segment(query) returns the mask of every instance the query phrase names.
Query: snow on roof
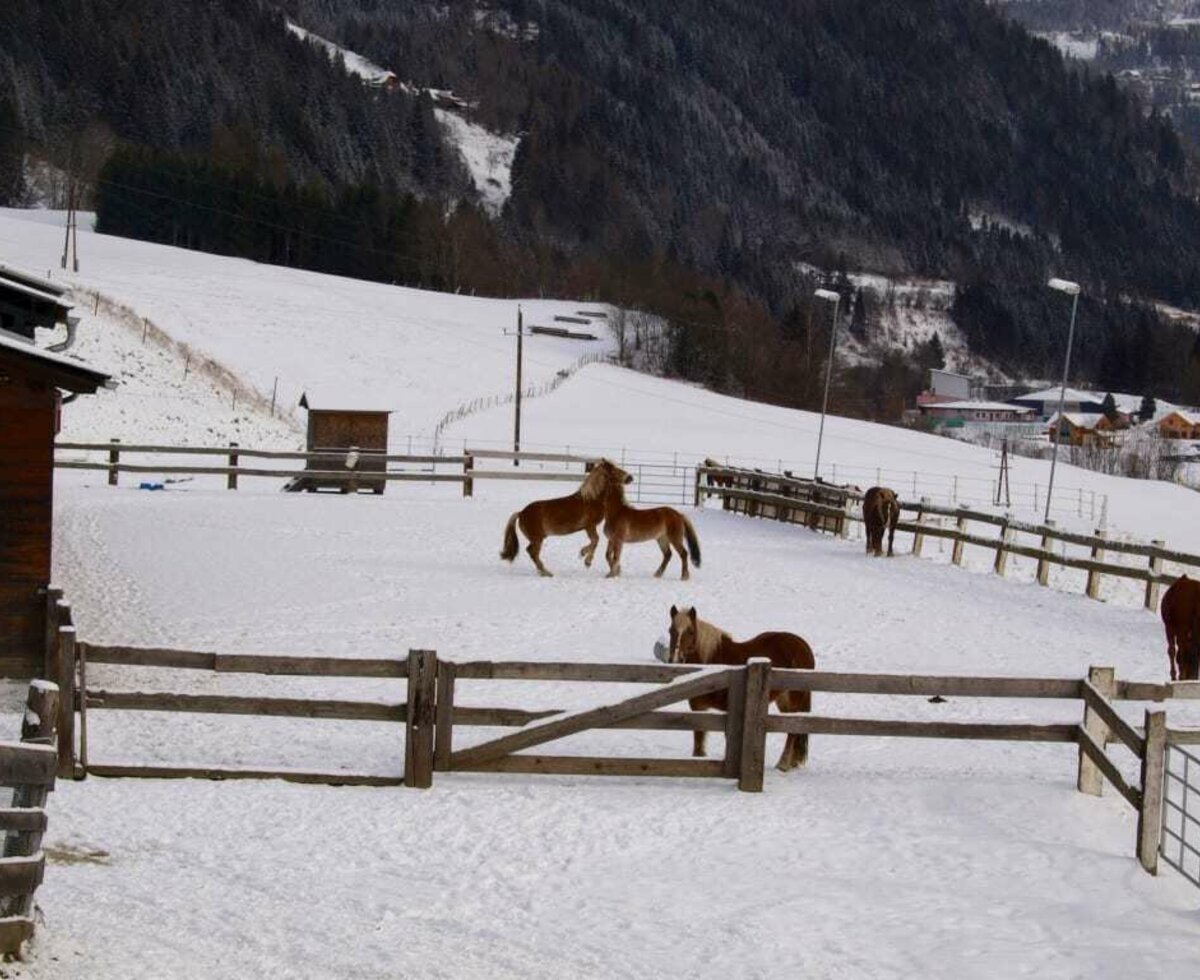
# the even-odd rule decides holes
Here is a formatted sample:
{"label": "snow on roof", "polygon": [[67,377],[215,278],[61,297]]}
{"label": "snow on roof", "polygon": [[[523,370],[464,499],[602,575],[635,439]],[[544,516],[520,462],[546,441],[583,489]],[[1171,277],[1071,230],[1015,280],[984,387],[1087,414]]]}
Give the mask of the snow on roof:
{"label": "snow on roof", "polygon": [[944,402],[932,403],[927,407],[939,409],[968,410],[1003,411],[1031,413],[1034,409],[1009,403],[988,401],[967,401]]}
{"label": "snow on roof", "polygon": [[23,294],[35,299],[52,304],[60,309],[71,310],[73,306],[62,299],[62,292],[55,287],[53,292],[37,288],[22,280],[28,278],[22,275],[18,278],[10,278],[4,269],[0,268],[0,287]]}
{"label": "snow on roof", "polygon": [[1157,422],[1172,415],[1177,415],[1190,425],[1200,425],[1200,413],[1195,413],[1173,406],[1160,415],[1156,415],[1155,421]]}
{"label": "snow on roof", "polygon": [[319,388],[306,387],[300,398],[299,405],[311,411],[373,412],[390,413],[394,410],[392,404],[379,395],[371,392],[348,393],[344,391],[335,391]]}
{"label": "snow on roof", "polygon": [[50,294],[54,298],[60,297],[67,291],[66,287],[0,262],[0,278],[12,281],[13,280],[39,291]]}
{"label": "snow on roof", "polygon": [[53,353],[38,347],[30,340],[22,336],[0,329],[0,351],[8,350],[24,356],[30,357],[47,364],[67,368],[85,377],[99,385],[107,384],[109,376],[88,366],[79,360]]}
{"label": "snow on roof", "polygon": [[[1104,416],[1102,413],[1083,413],[1065,412],[1062,417],[1072,426],[1089,429],[1095,428]],[[1057,411],[1046,423],[1052,427],[1057,421],[1058,417]]]}
{"label": "snow on roof", "polygon": [[[1019,395],[1015,401],[1039,401],[1043,402],[1056,401],[1060,397],[1061,387],[1054,387]],[[1095,392],[1067,387],[1065,391],[1065,402],[1072,403],[1090,402],[1094,401],[1099,402],[1103,400],[1103,395],[1097,396]]]}

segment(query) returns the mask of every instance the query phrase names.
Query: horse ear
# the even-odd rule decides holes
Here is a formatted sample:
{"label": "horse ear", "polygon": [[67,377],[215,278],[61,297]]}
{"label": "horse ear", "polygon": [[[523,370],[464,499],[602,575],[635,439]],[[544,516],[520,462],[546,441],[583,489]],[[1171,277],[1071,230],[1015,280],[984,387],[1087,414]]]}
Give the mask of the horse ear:
{"label": "horse ear", "polygon": [[698,618],[696,610],[694,606],[689,609],[688,613],[689,617],[693,623],[696,623]]}
{"label": "horse ear", "polygon": [[675,605],[672,605],[670,609],[670,615],[672,619],[676,616],[678,611]]}

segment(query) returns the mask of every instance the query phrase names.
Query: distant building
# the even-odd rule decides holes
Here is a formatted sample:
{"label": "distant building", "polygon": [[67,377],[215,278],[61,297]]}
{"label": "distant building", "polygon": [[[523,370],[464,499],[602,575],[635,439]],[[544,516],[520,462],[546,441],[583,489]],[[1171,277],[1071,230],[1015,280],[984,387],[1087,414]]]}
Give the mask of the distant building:
{"label": "distant building", "polygon": [[1200,417],[1179,409],[1174,409],[1159,419],[1156,424],[1156,429],[1160,436],[1171,439],[1200,439]]}
{"label": "distant building", "polygon": [[1057,413],[1049,419],[1047,434],[1051,442],[1061,441],[1074,446],[1089,444],[1103,438],[1101,433],[1111,430],[1111,425],[1102,413],[1064,412],[1060,425]]}
{"label": "distant building", "polygon": [[[1055,387],[1027,393],[1011,400],[1013,404],[1033,409],[1037,416],[1048,421],[1058,411],[1062,388]],[[1104,395],[1094,392],[1066,387],[1063,408],[1064,413],[1079,414],[1097,414],[1101,412]]]}
{"label": "distant building", "polygon": [[977,422],[1035,422],[1035,414],[1032,409],[1001,402],[971,401],[963,400],[919,405],[918,409],[922,417],[940,420],[951,420]]}

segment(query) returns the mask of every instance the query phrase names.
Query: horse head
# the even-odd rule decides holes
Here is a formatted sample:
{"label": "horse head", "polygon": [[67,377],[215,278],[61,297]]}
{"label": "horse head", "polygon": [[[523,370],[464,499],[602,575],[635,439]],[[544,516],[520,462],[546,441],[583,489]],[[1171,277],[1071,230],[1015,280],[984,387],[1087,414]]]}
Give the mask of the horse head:
{"label": "horse head", "polygon": [[582,484],[579,491],[581,497],[587,500],[601,499],[614,490],[619,492],[622,485],[632,483],[634,479],[632,475],[606,458],[602,458],[595,463]]}
{"label": "horse head", "polygon": [[695,607],[681,610],[673,605],[670,610],[670,645],[667,663],[675,664],[699,661],[697,649],[699,633],[699,622]]}

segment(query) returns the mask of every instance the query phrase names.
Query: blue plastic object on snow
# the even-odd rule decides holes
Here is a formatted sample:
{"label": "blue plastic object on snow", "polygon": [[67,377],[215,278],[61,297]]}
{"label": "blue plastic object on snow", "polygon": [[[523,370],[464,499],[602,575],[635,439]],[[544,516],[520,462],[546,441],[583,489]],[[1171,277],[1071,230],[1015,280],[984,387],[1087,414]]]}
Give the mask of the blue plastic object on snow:
{"label": "blue plastic object on snow", "polygon": [[146,490],[164,490],[164,484],[159,482],[143,482],[139,484],[139,489]]}

